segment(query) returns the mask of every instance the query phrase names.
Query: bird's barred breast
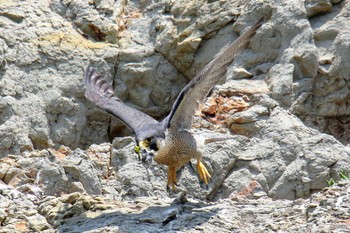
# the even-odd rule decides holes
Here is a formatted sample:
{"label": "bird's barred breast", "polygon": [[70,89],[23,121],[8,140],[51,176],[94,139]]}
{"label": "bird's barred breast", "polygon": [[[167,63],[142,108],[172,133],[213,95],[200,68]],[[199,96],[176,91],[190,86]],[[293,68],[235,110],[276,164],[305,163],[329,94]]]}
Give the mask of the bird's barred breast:
{"label": "bird's barred breast", "polygon": [[158,154],[154,158],[155,161],[161,164],[167,165],[169,166],[180,167],[184,165],[189,162],[192,158],[197,159],[201,157],[201,154],[197,150],[196,142],[192,134],[186,131],[178,131],[169,135],[165,138],[165,142],[163,147],[159,149]]}

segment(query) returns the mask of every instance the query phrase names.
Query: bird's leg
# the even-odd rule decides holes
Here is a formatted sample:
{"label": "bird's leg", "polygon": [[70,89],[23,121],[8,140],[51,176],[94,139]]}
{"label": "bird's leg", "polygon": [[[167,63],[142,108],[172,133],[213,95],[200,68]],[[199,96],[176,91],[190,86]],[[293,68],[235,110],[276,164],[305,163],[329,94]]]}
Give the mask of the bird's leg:
{"label": "bird's leg", "polygon": [[170,167],[169,165],[168,170],[168,177],[167,186],[168,188],[171,184],[172,190],[175,190],[176,178],[176,167]]}
{"label": "bird's leg", "polygon": [[208,185],[209,180],[211,177],[209,173],[204,165],[200,160],[201,159],[197,159],[197,164],[196,166],[197,170],[200,180],[203,180],[206,185]]}

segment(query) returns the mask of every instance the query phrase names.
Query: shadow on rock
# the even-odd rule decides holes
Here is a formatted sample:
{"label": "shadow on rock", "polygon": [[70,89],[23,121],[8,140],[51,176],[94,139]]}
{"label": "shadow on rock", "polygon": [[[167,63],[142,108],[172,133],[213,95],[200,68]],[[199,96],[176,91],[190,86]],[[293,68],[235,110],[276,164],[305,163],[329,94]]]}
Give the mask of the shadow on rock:
{"label": "shadow on rock", "polygon": [[108,210],[98,210],[98,206],[95,210],[90,210],[78,216],[61,220],[57,231],[61,233],[72,232],[84,232],[88,231],[97,232],[113,231],[122,232],[148,232],[171,231],[181,231],[193,229],[206,222],[220,210],[220,208],[211,206],[211,204],[192,200],[188,201],[183,195],[173,200],[166,198],[152,198],[148,197],[140,198],[132,202],[121,202],[111,201]]}

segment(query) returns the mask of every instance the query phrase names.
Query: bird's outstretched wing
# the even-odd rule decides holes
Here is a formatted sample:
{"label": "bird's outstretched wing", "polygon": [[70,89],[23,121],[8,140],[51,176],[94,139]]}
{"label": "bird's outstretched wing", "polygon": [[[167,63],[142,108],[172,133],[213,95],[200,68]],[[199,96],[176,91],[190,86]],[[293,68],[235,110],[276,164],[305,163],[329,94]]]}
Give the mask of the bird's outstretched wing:
{"label": "bird's outstretched wing", "polygon": [[229,64],[231,64],[236,55],[243,51],[249,44],[250,40],[262,24],[263,18],[261,18],[258,22],[249,29],[223,51],[216,55],[214,59],[201,70],[184,88],[180,93],[175,102],[169,115],[165,120],[168,128],[173,129],[188,129],[191,127],[193,115],[198,107],[199,102],[202,102],[209,92],[220,80],[225,73]]}
{"label": "bird's outstretched wing", "polygon": [[104,76],[100,75],[90,66],[88,66],[85,72],[84,76],[84,80],[86,89],[85,94],[86,98],[97,105],[97,106],[118,118],[131,129],[136,134],[146,125],[150,125],[159,124],[159,122],[147,115],[133,108],[129,107],[123,103],[120,99],[115,96],[112,86],[105,80]]}

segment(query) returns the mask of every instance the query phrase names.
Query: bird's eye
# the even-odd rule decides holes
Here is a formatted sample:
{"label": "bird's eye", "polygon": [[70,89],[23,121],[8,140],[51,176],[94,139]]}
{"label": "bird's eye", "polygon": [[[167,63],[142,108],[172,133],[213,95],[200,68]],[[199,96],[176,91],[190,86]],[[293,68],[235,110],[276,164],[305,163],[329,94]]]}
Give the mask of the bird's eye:
{"label": "bird's eye", "polygon": [[146,142],[149,143],[152,141],[152,138],[146,138]]}

